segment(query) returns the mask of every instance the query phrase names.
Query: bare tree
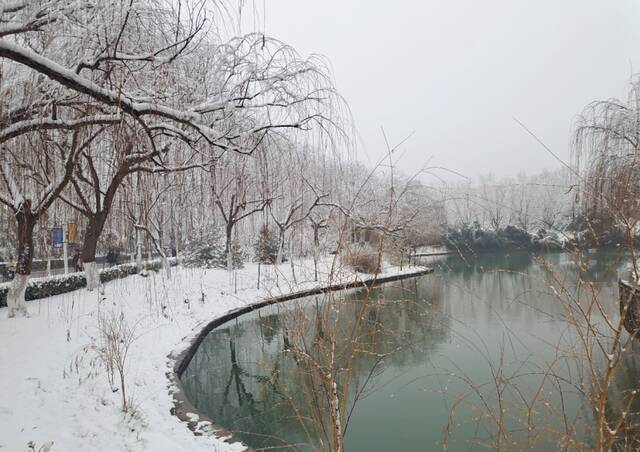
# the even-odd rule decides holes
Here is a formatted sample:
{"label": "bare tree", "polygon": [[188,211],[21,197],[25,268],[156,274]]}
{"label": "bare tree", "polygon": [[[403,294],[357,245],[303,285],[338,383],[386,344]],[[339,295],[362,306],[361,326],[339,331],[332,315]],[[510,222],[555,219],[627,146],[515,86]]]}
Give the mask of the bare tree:
{"label": "bare tree", "polygon": [[29,139],[13,140],[12,145],[13,153],[5,152],[0,170],[5,190],[0,196],[0,202],[9,207],[15,214],[18,230],[17,236],[18,240],[17,249],[18,260],[15,279],[12,283],[8,297],[9,314],[12,318],[17,313],[27,314],[24,297],[29,276],[31,272],[34,253],[34,227],[70,181],[73,170],[76,155],[88,146],[100,133],[100,129],[89,136],[81,130],[76,130],[67,138],[67,142],[57,143],[53,152],[44,152],[52,145],[47,137],[42,135]]}
{"label": "bare tree", "polygon": [[[172,148],[182,146],[180,141],[171,145],[167,143],[161,148],[148,143],[144,134],[136,133],[135,124],[128,124],[124,121],[117,126],[113,126],[100,143],[89,147],[80,154],[71,179],[74,197],[62,195],[61,199],[87,218],[82,250],[82,259],[87,277],[87,290],[94,290],[99,282],[97,268],[95,262],[97,245],[115,200],[119,188],[129,176],[138,172],[155,175],[206,167],[205,164],[193,163],[193,154],[189,153],[182,161],[183,154]],[[179,159],[174,163],[169,162],[168,158]]]}
{"label": "bare tree", "polygon": [[247,161],[243,158],[240,162],[237,158],[229,162],[230,166],[221,166],[222,162],[218,162],[213,172],[214,178],[212,189],[215,204],[222,220],[225,237],[225,253],[227,257],[227,268],[230,272],[233,268],[233,238],[234,228],[243,220],[258,212],[263,211],[273,199],[261,197],[251,198],[252,194],[251,188],[254,182],[248,175]]}

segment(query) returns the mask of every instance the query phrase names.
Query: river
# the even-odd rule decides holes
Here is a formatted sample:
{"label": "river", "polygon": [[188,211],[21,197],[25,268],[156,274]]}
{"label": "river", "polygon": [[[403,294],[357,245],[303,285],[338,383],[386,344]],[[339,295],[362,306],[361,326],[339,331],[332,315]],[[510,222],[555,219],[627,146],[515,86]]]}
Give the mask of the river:
{"label": "river", "polygon": [[[571,297],[584,298],[595,292],[611,319],[617,320],[618,281],[626,260],[614,251],[585,255],[582,266],[571,253],[548,253],[536,256],[523,253],[469,257],[452,256],[436,260],[436,273],[348,294],[346,301],[316,296],[272,306],[247,314],[212,331],[204,340],[181,379],[186,393],[197,408],[250,447],[282,450],[328,450],[318,447],[323,429],[315,412],[327,412],[322,376],[310,374],[327,363],[327,336],[334,334],[339,355],[337,369],[338,381],[349,389],[341,415],[349,420],[344,442],[346,451],[406,451],[429,450],[480,450],[486,448],[552,450],[571,441],[591,442],[593,410],[587,401],[590,391],[577,333],[570,323],[566,303]],[[640,362],[634,350],[628,350],[613,389],[611,406],[616,407],[615,393],[627,391],[640,377]],[[340,303],[339,321],[335,310],[324,318],[326,303]],[[361,313],[366,321],[358,327],[354,321]],[[361,312],[363,300],[371,307]],[[303,351],[311,355],[305,364]]]}

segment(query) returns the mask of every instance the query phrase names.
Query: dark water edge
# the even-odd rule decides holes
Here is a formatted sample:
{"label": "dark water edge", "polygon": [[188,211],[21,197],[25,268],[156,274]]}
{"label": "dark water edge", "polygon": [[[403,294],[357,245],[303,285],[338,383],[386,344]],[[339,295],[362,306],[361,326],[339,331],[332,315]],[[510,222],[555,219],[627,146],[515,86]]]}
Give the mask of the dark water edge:
{"label": "dark water edge", "polygon": [[[367,397],[357,402],[346,434],[346,451],[439,450],[447,440],[448,451],[481,449],[495,437],[492,425],[500,404],[505,414],[502,421],[520,443],[514,449],[527,445],[539,450],[555,449],[567,425],[588,444],[592,412],[575,387],[586,382],[576,359],[558,358],[559,347],[566,351],[577,341],[566,322],[564,309],[557,296],[559,282],[579,295],[583,288],[578,279],[596,284],[601,297],[613,307],[611,315],[616,316],[617,280],[626,266],[625,258],[612,250],[586,255],[584,266],[568,253],[544,253],[536,256],[525,253],[440,258],[437,273],[365,291],[350,292],[346,309],[354,314],[362,299],[384,300],[376,307],[374,325],[384,325],[387,334],[371,334],[370,351],[386,357],[377,365],[372,353],[360,355],[352,365],[353,385],[362,384],[375,366],[375,377],[367,387]],[[255,448],[268,447],[278,450],[308,450],[309,437],[300,418],[310,404],[295,361],[287,350],[288,335],[302,311],[306,319],[314,319],[327,301],[322,295],[268,307],[239,318],[212,331],[202,343],[182,377],[184,389],[195,406],[248,445]],[[538,389],[543,371],[551,366],[559,381],[546,386],[535,417],[535,444],[527,443],[533,435],[517,433],[526,423],[521,397],[531,397]],[[636,353],[628,353],[615,389],[621,392],[638,383]],[[494,375],[509,382],[496,389]],[[446,440],[444,430],[450,420],[451,434]],[[497,390],[503,391],[498,405]],[[310,336],[318,332],[309,327]],[[562,414],[555,406],[564,406]]]}

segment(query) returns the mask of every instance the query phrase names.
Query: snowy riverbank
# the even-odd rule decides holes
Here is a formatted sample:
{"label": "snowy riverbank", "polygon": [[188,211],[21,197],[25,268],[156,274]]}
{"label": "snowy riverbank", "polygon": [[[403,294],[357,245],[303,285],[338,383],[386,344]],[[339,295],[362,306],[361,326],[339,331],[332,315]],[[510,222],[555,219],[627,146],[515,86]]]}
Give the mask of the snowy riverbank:
{"label": "snowy riverbank", "polygon": [[[31,318],[7,319],[7,308],[0,309],[0,355],[3,361],[0,376],[0,451],[31,451],[28,444],[32,441],[35,451],[52,443],[50,451],[209,451],[237,450],[241,446],[228,444],[214,437],[195,437],[183,422],[169,413],[173,405],[166,375],[170,365],[167,356],[182,340],[215,318],[257,300],[326,285],[331,259],[322,261],[321,282],[314,282],[312,261],[296,264],[296,284],[288,264],[280,266],[278,276],[272,267],[261,266],[261,288],[257,290],[258,266],[251,263],[237,273],[234,282],[225,270],[204,270],[174,269],[171,281],[162,273],[153,273],[147,278],[137,275],[107,283],[102,293],[82,290],[28,303]],[[135,335],[127,360],[126,389],[130,396],[132,409],[125,415],[121,410],[121,395],[108,383],[107,374],[96,358],[95,347],[101,343],[97,320],[111,312],[122,313]],[[332,283],[345,282],[366,277],[345,272],[334,272]],[[385,266],[382,276],[412,272],[417,268],[400,268]]]}

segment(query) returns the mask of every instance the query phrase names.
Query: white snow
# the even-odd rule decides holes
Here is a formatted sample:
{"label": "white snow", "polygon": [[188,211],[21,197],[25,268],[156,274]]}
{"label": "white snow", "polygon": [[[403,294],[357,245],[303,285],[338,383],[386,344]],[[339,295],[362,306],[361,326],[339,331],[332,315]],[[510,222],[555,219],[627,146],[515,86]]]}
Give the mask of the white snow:
{"label": "white snow", "polygon": [[451,251],[444,246],[434,245],[428,245],[430,246],[425,246],[417,248],[416,253],[416,254],[421,255],[431,255],[446,254],[450,252]]}
{"label": "white snow", "polygon": [[[0,309],[0,450],[15,452],[36,450],[53,442],[51,452],[94,451],[228,451],[243,450],[239,444],[229,444],[213,436],[196,437],[186,425],[169,413],[173,405],[166,374],[171,365],[167,356],[198,328],[231,310],[263,298],[326,284],[331,261],[326,257],[322,262],[322,282],[314,283],[312,261],[301,262],[296,268],[297,284],[291,282],[290,264],[279,266],[276,286],[275,269],[270,266],[261,266],[261,290],[256,289],[258,267],[253,263],[236,272],[235,282],[226,270],[194,270],[177,267],[170,281],[161,273],[150,272],[150,277],[132,276],[107,283],[102,290],[90,292],[82,290],[28,303],[30,318],[7,318],[7,308]],[[127,360],[126,391],[132,398],[133,409],[126,416],[121,410],[120,391],[114,392],[108,381],[106,370],[98,364],[90,347],[98,337],[97,318],[112,310],[122,312],[136,335]],[[354,275],[344,271],[333,274],[333,282],[364,279],[367,275]],[[385,266],[384,276],[400,273],[398,268]],[[405,267],[403,273],[417,270]]]}

